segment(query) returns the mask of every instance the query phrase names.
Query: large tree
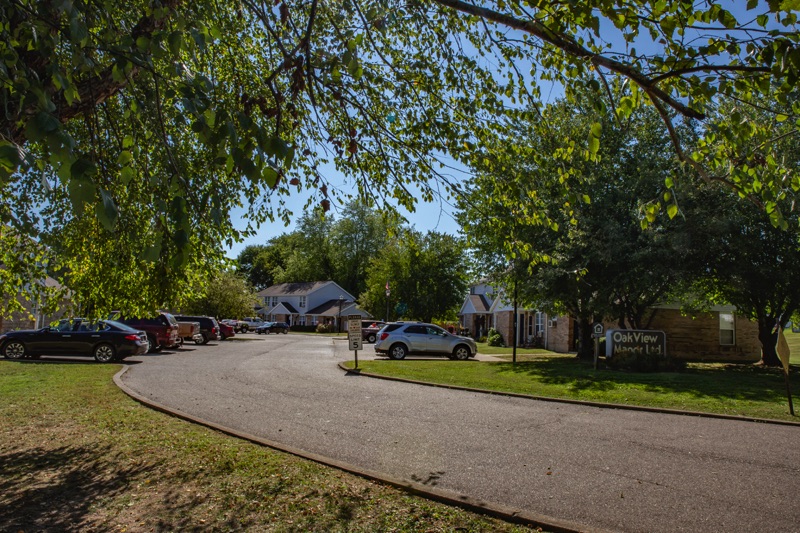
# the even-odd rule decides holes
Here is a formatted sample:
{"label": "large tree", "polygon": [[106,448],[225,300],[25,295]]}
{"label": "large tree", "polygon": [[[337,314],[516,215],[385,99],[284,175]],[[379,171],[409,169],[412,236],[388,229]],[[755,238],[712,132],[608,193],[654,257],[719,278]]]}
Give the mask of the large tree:
{"label": "large tree", "polygon": [[219,319],[228,318],[240,318],[252,314],[253,309],[259,300],[249,283],[242,276],[230,271],[221,271],[205,284],[205,288],[201,294],[193,299],[183,309],[188,313],[199,315],[213,316]]}
{"label": "large tree", "polygon": [[[550,313],[565,313],[577,319],[579,355],[591,356],[591,323],[598,320],[614,320],[623,328],[647,328],[652,305],[680,296],[700,262],[695,257],[691,237],[692,216],[688,220],[653,214],[652,201],[673,195],[666,183],[686,175],[672,152],[667,149],[668,138],[655,112],[643,108],[624,120],[598,115],[592,96],[564,100],[544,109],[538,119],[518,124],[516,142],[505,146],[488,145],[474,160],[476,175],[470,196],[462,202],[459,217],[479,262],[489,267],[488,274],[514,288],[520,301]],[[601,125],[598,150],[589,157],[591,139],[579,136],[592,122]],[[686,211],[696,203],[690,198],[680,201]]]}
{"label": "large tree", "polygon": [[[389,309],[388,319],[408,318],[429,322],[435,319],[453,319],[467,292],[467,271],[466,250],[462,240],[453,236],[431,231],[424,234],[408,228],[395,238],[388,239],[380,254],[373,259],[367,270],[366,289],[359,297],[359,303],[374,316],[384,317],[388,303]],[[388,283],[390,293],[388,297],[384,294]]]}
{"label": "large tree", "polygon": [[[300,187],[312,188],[322,209],[329,209],[331,198],[349,194],[326,183],[326,163],[345,173],[358,194],[414,207],[413,182],[427,199],[437,190],[433,178],[449,181],[435,160],[442,153],[466,160],[486,130],[509,124],[508,107],[537,108],[551,83],[561,84],[568,95],[587,91],[602,94],[615,76],[626,79],[631,91],[622,101],[602,104],[603,111],[624,117],[640,105],[652,105],[662,117],[676,154],[705,179],[723,181],[746,196],[757,196],[780,224],[779,195],[797,191],[796,173],[781,181],[761,179],[762,168],[774,174],[781,160],[768,157],[755,169],[743,149],[755,131],[714,110],[720,101],[731,100],[746,106],[759,94],[780,105],[797,84],[800,52],[793,1],[754,1],[727,9],[714,2],[615,1],[565,2],[364,1],[188,2],[180,0],[109,2],[57,2],[49,0],[13,0],[0,6],[0,179],[3,183],[0,222],[52,246],[59,242],[58,260],[65,272],[81,270],[86,240],[64,228],[81,228],[100,241],[123,241],[127,260],[117,264],[115,247],[102,244],[90,259],[108,266],[97,270],[108,290],[122,282],[124,295],[141,285],[143,297],[126,305],[139,310],[180,302],[192,295],[192,280],[218,268],[223,243],[250,235],[259,223],[288,216],[278,198]],[[722,140],[722,150],[689,152],[674,121],[677,116],[691,120],[712,139]],[[244,200],[253,226],[238,231],[230,222],[231,209]],[[91,293],[99,278],[73,276],[72,290]],[[796,119],[796,106],[772,112],[776,120]],[[133,268],[148,274],[127,277],[120,272]],[[22,254],[3,257],[6,262],[24,261]],[[586,133],[599,139],[596,126]]]}

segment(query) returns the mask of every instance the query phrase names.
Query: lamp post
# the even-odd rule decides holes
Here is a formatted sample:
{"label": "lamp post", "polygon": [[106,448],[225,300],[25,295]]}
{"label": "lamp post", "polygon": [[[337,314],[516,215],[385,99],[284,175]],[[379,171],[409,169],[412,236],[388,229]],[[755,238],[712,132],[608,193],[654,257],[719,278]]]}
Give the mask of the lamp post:
{"label": "lamp post", "polygon": [[386,300],[386,313],[385,322],[389,322],[389,300],[390,292],[389,284],[388,280],[387,280],[385,292]]}
{"label": "lamp post", "polygon": [[341,331],[341,314],[344,298],[341,294],[338,299],[339,310],[338,314],[337,325],[337,334],[342,332]]}

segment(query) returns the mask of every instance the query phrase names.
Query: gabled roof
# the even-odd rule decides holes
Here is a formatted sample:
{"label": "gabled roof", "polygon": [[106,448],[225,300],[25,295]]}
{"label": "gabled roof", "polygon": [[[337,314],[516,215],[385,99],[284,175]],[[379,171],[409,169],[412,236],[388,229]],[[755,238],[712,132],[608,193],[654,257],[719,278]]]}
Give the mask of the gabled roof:
{"label": "gabled roof", "polygon": [[270,286],[257,293],[260,297],[269,296],[267,297],[278,296],[306,296],[325,286],[334,282],[331,281],[319,282],[309,282],[283,283]]}
{"label": "gabled roof", "polygon": [[465,300],[462,306],[460,314],[464,315],[469,314],[482,314],[489,313],[492,302],[482,294],[474,295],[476,294],[469,294]]}
{"label": "gabled roof", "polygon": [[[331,299],[318,306],[306,312],[307,315],[336,316],[340,313],[339,299]],[[345,311],[355,305],[355,303],[349,300],[343,300],[341,306],[341,311],[342,315],[346,314]]]}
{"label": "gabled roof", "polygon": [[286,302],[281,302],[265,313],[270,315],[281,314],[299,314],[299,311],[290,304]]}

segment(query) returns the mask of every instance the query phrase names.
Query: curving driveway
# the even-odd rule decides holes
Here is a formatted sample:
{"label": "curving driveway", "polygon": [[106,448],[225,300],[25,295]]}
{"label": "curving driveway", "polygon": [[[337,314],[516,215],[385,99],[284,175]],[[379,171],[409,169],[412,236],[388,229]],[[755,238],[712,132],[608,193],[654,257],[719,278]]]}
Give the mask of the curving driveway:
{"label": "curving driveway", "polygon": [[701,418],[537,401],[379,380],[342,372],[335,363],[353,358],[345,342],[315,336],[283,335],[260,337],[244,335],[237,340],[138,358],[122,377],[124,385],[149,400],[203,420],[362,469],[478,502],[497,504],[584,530],[669,532],[800,531],[800,427]]}

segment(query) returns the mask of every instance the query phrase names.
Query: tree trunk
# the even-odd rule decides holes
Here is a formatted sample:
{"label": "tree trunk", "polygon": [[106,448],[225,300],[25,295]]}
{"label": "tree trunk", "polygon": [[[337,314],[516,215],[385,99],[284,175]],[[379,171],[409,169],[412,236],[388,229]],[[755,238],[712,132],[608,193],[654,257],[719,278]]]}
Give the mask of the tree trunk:
{"label": "tree trunk", "polygon": [[778,338],[778,333],[775,329],[773,324],[759,320],[759,330],[758,337],[761,344],[761,359],[760,364],[767,366],[781,366],[782,364],[776,350],[776,346]]}
{"label": "tree trunk", "polygon": [[594,349],[591,324],[594,321],[583,318],[577,318],[578,332],[578,349],[577,358],[584,360],[593,360],[594,356]]}

